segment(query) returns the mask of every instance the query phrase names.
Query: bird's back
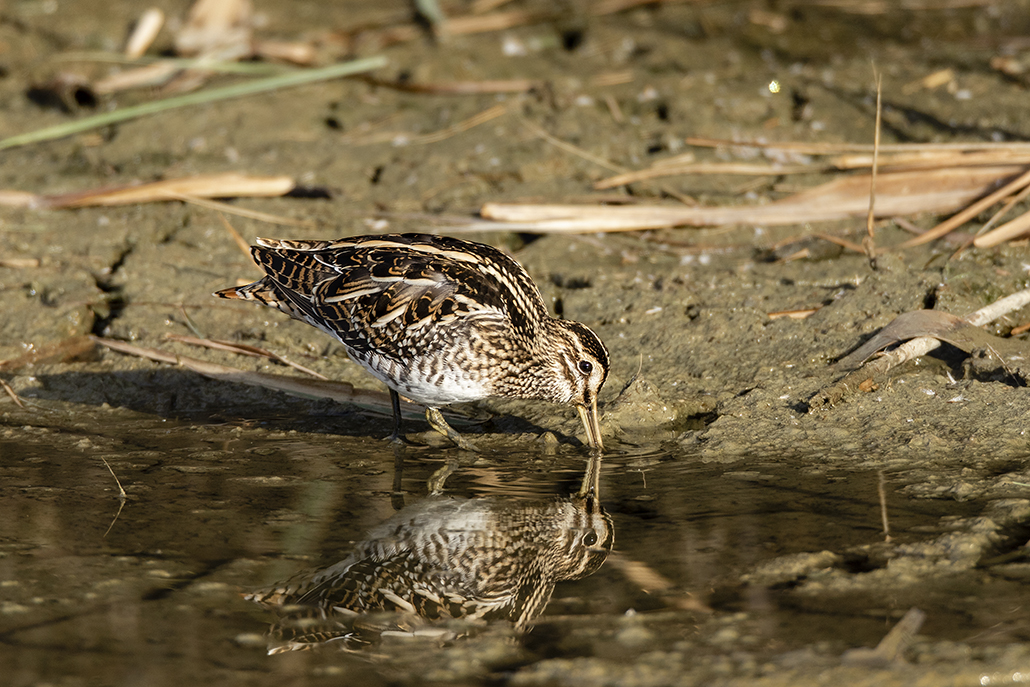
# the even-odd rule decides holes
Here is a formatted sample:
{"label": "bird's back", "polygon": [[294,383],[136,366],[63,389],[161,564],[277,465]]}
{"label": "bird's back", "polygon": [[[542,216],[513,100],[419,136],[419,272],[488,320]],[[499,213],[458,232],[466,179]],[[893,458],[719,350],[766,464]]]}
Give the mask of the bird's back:
{"label": "bird's back", "polygon": [[491,247],[447,237],[418,234],[366,236],[330,241],[299,241],[260,239],[252,249],[253,258],[267,276],[246,286],[220,291],[218,296],[258,301],[305,321],[333,335],[353,351],[373,350],[383,356],[403,358],[425,350],[426,345],[473,319],[486,328],[504,327],[510,337],[531,341],[546,310],[537,288],[517,262]]}

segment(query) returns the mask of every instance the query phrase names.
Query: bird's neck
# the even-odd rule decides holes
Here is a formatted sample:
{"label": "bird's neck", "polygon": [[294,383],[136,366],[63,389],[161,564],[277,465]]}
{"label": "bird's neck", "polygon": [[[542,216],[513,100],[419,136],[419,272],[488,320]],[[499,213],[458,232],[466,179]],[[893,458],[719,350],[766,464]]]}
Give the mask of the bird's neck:
{"label": "bird's neck", "polygon": [[510,372],[494,383],[494,394],[501,396],[519,398],[545,400],[555,402],[568,402],[566,388],[569,384],[565,377],[564,367],[561,353],[567,334],[557,319],[549,318],[542,322],[538,335],[532,346],[521,350],[519,359],[511,361]]}

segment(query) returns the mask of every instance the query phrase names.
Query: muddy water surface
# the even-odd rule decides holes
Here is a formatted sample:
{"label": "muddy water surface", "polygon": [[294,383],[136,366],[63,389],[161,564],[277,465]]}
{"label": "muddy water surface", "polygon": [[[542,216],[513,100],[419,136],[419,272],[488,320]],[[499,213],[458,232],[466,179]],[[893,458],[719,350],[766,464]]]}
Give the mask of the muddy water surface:
{"label": "muddy water surface", "polygon": [[[1026,505],[995,506],[992,520],[982,517],[982,504],[927,499],[912,493],[904,470],[886,475],[886,502],[893,542],[884,544],[876,471],[841,468],[814,457],[768,456],[716,467],[681,449],[646,451],[625,446],[605,458],[600,493],[615,527],[615,552],[600,570],[586,579],[558,584],[552,600],[528,636],[515,636],[505,622],[452,627],[447,639],[389,637],[354,652],[322,649],[266,656],[274,615],[240,596],[305,569],[334,563],[373,526],[426,496],[426,480],[454,451],[400,448],[403,470],[396,484],[397,454],[384,442],[269,429],[275,420],[249,427],[147,418],[101,408],[88,414],[104,427],[8,429],[0,445],[4,458],[2,541],[4,672],[18,684],[45,682],[110,684],[301,683],[357,678],[375,683],[496,680],[655,684],[813,675],[826,672],[901,683],[919,673],[972,675],[1030,659],[1015,641],[1025,635],[1026,565],[1012,561],[979,570],[974,566],[1025,539],[1026,532],[1011,521],[1026,516]],[[485,457],[451,475],[448,496],[551,498],[576,490],[587,460],[579,450],[555,454],[531,446]],[[922,667],[852,664],[841,658],[846,649],[872,647],[912,605],[928,610],[929,620],[905,655]],[[791,459],[806,462],[804,470],[784,464]],[[124,507],[112,471],[125,489]]]}

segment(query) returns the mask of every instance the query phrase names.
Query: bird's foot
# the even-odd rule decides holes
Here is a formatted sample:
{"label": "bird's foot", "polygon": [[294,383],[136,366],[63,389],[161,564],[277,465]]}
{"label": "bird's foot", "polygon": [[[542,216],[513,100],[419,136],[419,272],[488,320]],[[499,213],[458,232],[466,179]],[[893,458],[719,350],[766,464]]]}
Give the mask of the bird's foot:
{"label": "bird's foot", "polygon": [[467,440],[450,426],[443,417],[438,408],[427,407],[426,412],[426,416],[427,420],[434,430],[444,435],[460,448],[464,450],[478,453],[480,450],[472,443]]}
{"label": "bird's foot", "polygon": [[443,493],[445,483],[448,478],[459,466],[457,461],[451,460],[446,463],[435,471],[427,481],[427,487],[429,495],[433,496],[437,496]]}

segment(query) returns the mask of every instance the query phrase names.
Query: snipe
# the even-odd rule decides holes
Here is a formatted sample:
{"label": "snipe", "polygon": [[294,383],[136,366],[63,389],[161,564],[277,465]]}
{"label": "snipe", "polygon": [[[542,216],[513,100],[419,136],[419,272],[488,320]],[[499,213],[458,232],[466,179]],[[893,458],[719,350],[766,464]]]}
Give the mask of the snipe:
{"label": "snipe", "polygon": [[591,447],[603,449],[597,410],[597,396],[609,372],[609,353],[595,333],[580,323],[550,317],[539,291],[525,270],[515,260],[488,245],[435,235],[407,234],[361,236],[331,241],[258,239],[250,252],[267,276],[246,286],[219,291],[215,295],[225,298],[257,301],[317,327],[342,342],[350,357],[389,387],[393,406],[395,437],[400,435],[399,394],[425,406],[429,424],[463,448],[475,448],[448,425],[438,409],[443,405],[495,397],[537,399],[577,406]]}

